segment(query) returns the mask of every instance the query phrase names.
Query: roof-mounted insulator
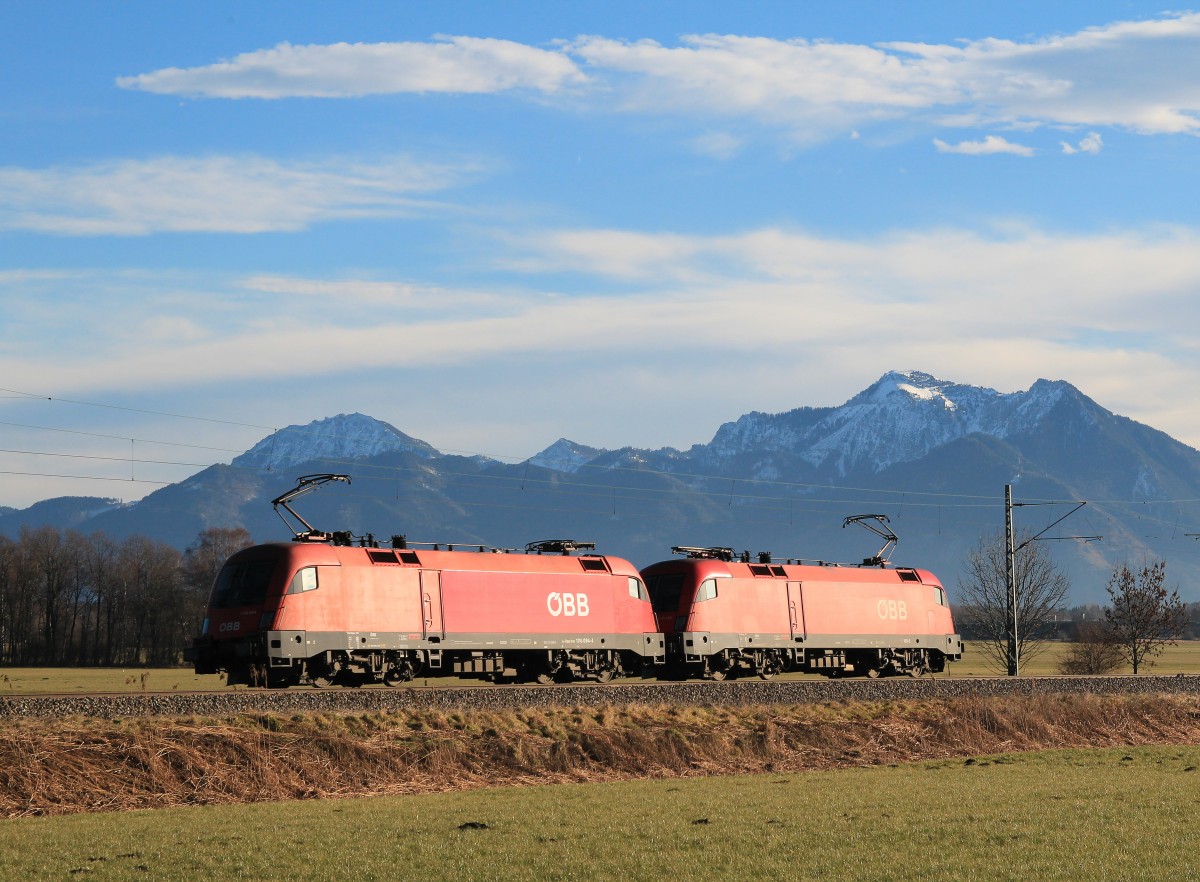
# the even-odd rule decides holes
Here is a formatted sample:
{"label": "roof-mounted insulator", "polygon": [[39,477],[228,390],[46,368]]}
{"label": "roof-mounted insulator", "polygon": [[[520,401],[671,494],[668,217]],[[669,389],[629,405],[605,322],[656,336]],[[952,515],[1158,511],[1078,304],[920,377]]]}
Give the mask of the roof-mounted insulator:
{"label": "roof-mounted insulator", "polygon": [[582,542],[571,539],[551,539],[528,543],[525,548],[527,554],[559,554],[567,556],[577,551],[590,551],[595,549],[595,542]]}
{"label": "roof-mounted insulator", "polygon": [[734,553],[732,548],[724,547],[705,547],[683,546],[675,546],[671,548],[671,553],[685,556],[690,559],[704,559],[719,560],[729,562],[733,560]]}

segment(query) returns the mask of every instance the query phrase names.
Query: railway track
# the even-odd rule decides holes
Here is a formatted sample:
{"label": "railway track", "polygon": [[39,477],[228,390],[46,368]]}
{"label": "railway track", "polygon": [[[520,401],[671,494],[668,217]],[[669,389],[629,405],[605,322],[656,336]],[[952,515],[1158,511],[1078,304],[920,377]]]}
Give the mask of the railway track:
{"label": "railway track", "polygon": [[620,705],[716,705],[801,704],[840,701],[940,700],[962,697],[1060,695],[1200,694],[1200,676],[1163,676],[975,678],[893,678],[841,680],[759,680],[613,683],[540,686],[407,686],[398,688],[193,691],[0,696],[0,718],[54,718],[75,717],[116,718],[158,716],[207,718],[249,713],[342,713],[398,711],[424,709],[480,710],[517,710],[541,707],[590,707]]}

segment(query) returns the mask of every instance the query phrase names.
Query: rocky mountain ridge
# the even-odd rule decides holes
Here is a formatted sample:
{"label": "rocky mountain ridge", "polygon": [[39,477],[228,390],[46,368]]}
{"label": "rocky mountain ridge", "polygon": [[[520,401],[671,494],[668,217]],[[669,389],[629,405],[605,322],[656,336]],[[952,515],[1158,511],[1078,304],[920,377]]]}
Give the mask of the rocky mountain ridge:
{"label": "rocky mountain ridge", "polygon": [[[838,407],[803,407],[777,414],[752,412],[719,426],[711,440],[685,450],[601,449],[562,438],[521,463],[445,454],[389,424],[362,414],[346,414],[280,430],[236,457],[125,506],[88,497],[47,500],[23,510],[0,512],[0,533],[12,536],[25,524],[124,534],[141,533],[183,547],[208,526],[245,526],[260,542],[290,539],[268,502],[306,473],[352,473],[353,487],[323,489],[303,501],[315,526],[364,533],[519,548],[532,539],[571,534],[642,565],[667,557],[671,545],[721,545],[807,558],[856,561],[873,553],[872,537],[841,529],[843,517],[870,511],[888,514],[902,541],[896,561],[927,566],[952,585],[971,546],[1002,527],[1002,486],[1010,482],[1023,500],[1094,500],[1077,518],[1077,532],[1106,536],[1105,542],[1084,548],[1063,542],[1054,550],[1081,586],[1078,597],[1096,598],[1114,561],[1163,557],[1178,578],[1200,581],[1200,547],[1187,534],[1200,532],[1200,514],[1170,500],[1200,499],[1200,453],[1152,428],[1113,414],[1064,381],[1038,380],[1025,392],[1008,393],[945,381],[918,371],[892,371]],[[1019,522],[1039,528],[1050,509],[1021,509]]]}

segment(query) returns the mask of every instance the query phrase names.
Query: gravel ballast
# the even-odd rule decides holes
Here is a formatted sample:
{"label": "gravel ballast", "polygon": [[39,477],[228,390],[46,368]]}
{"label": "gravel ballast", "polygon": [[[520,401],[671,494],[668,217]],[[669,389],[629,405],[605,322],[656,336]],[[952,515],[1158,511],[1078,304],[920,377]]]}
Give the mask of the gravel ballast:
{"label": "gravel ballast", "polygon": [[207,716],[244,713],[347,713],[425,708],[464,710],[514,710],[543,707],[589,707],[635,705],[699,705],[806,704],[836,701],[885,701],[1052,694],[1071,695],[1200,694],[1200,676],[1164,676],[1013,678],[897,678],[825,681],[758,681],[612,684],[606,685],[496,686],[442,688],[417,687],[352,689],[245,690],[203,693],[137,693],[95,696],[17,696],[0,698],[0,718]]}

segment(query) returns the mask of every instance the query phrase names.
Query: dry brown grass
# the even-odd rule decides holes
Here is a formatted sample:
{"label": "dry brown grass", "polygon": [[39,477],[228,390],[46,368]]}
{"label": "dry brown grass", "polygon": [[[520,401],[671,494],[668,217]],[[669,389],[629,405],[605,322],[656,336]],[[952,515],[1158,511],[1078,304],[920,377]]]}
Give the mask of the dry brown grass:
{"label": "dry brown grass", "polygon": [[737,707],[625,707],[528,710],[519,712],[414,711],[345,715],[239,715],[220,719],[14,720],[0,722],[0,817],[203,804],[443,791],[494,786],[790,771],[894,763],[1053,748],[1199,742],[1200,699],[1176,696],[1044,696],[995,699],[979,698],[903,703]]}

